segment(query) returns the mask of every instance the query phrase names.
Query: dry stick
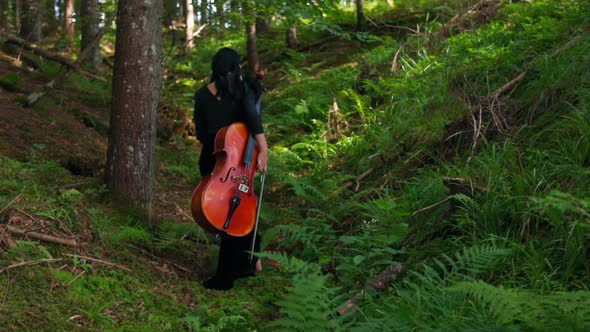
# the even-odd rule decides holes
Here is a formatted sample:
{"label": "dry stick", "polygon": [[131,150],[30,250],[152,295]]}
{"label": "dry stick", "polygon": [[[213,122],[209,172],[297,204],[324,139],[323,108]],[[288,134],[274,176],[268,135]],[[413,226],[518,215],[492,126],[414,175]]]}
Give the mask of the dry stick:
{"label": "dry stick", "polygon": [[5,207],[0,210],[0,214],[1,214],[9,207],[17,201],[20,197],[21,196],[24,189],[17,195],[17,196],[8,203]]}
{"label": "dry stick", "polygon": [[53,258],[49,259],[43,259],[23,262],[7,266],[1,269],[0,268],[0,273],[10,270],[14,268],[22,266],[39,264],[44,263],[50,263],[59,262],[65,260],[62,258]]}
{"label": "dry stick", "polygon": [[398,278],[401,273],[402,269],[402,265],[398,263],[394,263],[385,268],[382,272],[380,272],[376,279],[371,282],[359,293],[348,299],[345,303],[337,312],[339,315],[343,315],[351,311],[356,309],[356,304],[367,292],[372,291],[380,291],[384,290],[389,287],[390,284]]}
{"label": "dry stick", "polygon": [[92,78],[103,81],[107,81],[103,78],[91,73],[84,70],[80,67],[80,64],[68,58],[61,56],[50,51],[41,46],[27,41],[15,35],[0,29],[0,35],[7,39],[7,40],[23,46],[36,54],[46,58],[60,63],[74,70]]}
{"label": "dry stick", "polygon": [[502,95],[510,91],[523,80],[527,72],[528,71],[524,71],[507,83],[490,94],[489,97],[493,98],[497,98]]}
{"label": "dry stick", "polygon": [[116,267],[126,271],[130,272],[132,271],[128,268],[124,266],[114,263],[86,256],[77,255],[71,254],[66,254],[65,256],[82,259],[94,262],[103,264],[109,266]]}
{"label": "dry stick", "polygon": [[451,199],[451,197],[448,197],[444,199],[429,206],[423,208],[419,210],[415,211],[411,214],[412,217],[420,213],[431,209],[441,205],[445,203]]}
{"label": "dry stick", "polygon": [[75,240],[64,239],[49,235],[41,233],[33,232],[29,232],[13,226],[7,225],[6,227],[9,232],[25,236],[34,239],[48,242],[61,244],[75,247],[79,245]]}
{"label": "dry stick", "polygon": [[400,45],[400,46],[396,53],[395,54],[394,58],[392,62],[391,71],[393,73],[397,73],[399,64],[398,63],[398,59],[401,51],[403,47],[403,45]]}
{"label": "dry stick", "polygon": [[84,274],[87,272],[85,271],[83,271],[79,274],[73,279],[64,286],[66,288],[67,288],[79,278]]}

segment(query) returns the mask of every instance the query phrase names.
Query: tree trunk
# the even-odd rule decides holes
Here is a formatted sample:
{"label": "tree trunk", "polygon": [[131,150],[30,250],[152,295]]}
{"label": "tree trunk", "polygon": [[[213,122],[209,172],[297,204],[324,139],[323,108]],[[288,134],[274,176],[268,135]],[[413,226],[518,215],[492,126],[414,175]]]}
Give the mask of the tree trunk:
{"label": "tree trunk", "polygon": [[35,43],[41,42],[42,38],[43,9],[43,0],[25,0],[24,7],[23,5],[22,25],[20,34],[22,38],[28,41]]}
{"label": "tree trunk", "polygon": [[297,47],[297,29],[295,24],[292,24],[289,29],[288,28],[286,32],[287,38],[287,47],[291,49],[296,49]]}
{"label": "tree trunk", "polygon": [[207,24],[208,20],[208,5],[207,0],[201,0],[200,5],[200,24],[202,25]]}
{"label": "tree trunk", "polygon": [[[265,34],[269,32],[270,30],[270,19],[266,18],[257,17],[256,20],[256,30],[257,34]],[[263,16],[267,16],[265,15],[263,14]]]}
{"label": "tree trunk", "polygon": [[192,0],[186,0],[186,47],[191,50],[194,46],[193,38],[194,28],[194,24],[195,20],[194,15],[194,9]]}
{"label": "tree trunk", "polygon": [[45,2],[45,15],[46,27],[44,31],[45,35],[49,36],[54,34],[58,26],[58,21],[56,17],[56,7],[57,5],[56,0],[44,0]]}
{"label": "tree trunk", "polygon": [[15,31],[17,35],[20,35],[20,32],[22,28],[22,0],[15,0],[14,4],[15,6],[14,10],[15,20]]}
{"label": "tree trunk", "polygon": [[81,30],[81,50],[83,50],[90,46],[90,53],[86,61],[84,61],[84,65],[90,68],[99,68],[102,62],[100,50],[100,42],[95,44],[94,40],[100,30],[99,25],[100,16],[98,4],[98,0],[83,0],[81,5],[81,21],[82,25]]}
{"label": "tree trunk", "polygon": [[365,29],[365,18],[363,6],[363,1],[361,0],[356,0],[357,21],[357,31],[364,31]]}
{"label": "tree trunk", "polygon": [[6,19],[7,15],[8,3],[7,1],[0,1],[0,28],[6,28],[8,25],[8,20]]}
{"label": "tree trunk", "polygon": [[224,5],[225,1],[223,0],[216,0],[216,14],[218,22],[218,27],[219,31],[221,31],[226,28],[225,27],[225,20]]}
{"label": "tree trunk", "polygon": [[249,0],[245,0],[243,4],[243,10],[245,15],[246,21],[247,47],[247,54],[248,66],[252,73],[252,74],[258,71],[259,67],[259,63],[257,47],[256,42],[256,27],[253,8],[252,4]]}
{"label": "tree trunk", "polygon": [[65,0],[66,1],[65,14],[65,21],[64,19],[65,26],[66,36],[70,41],[74,39],[75,34],[74,23],[73,19],[74,13],[74,0]]}
{"label": "tree trunk", "polygon": [[107,157],[106,182],[110,191],[116,197],[142,210],[146,215],[151,227],[155,171],[156,115],[162,78],[162,33],[161,26],[162,0],[119,0],[113,79],[113,94]]}

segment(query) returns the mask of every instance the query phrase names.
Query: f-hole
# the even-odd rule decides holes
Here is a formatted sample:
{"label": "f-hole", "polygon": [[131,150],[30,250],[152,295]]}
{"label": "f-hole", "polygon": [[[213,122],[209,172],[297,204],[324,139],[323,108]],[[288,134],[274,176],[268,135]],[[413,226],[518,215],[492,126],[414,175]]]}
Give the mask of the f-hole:
{"label": "f-hole", "polygon": [[235,171],[235,167],[230,167],[229,171],[228,169],[226,176],[225,174],[225,178],[220,178],[220,181],[223,183],[227,182],[227,181],[229,177],[231,172]]}

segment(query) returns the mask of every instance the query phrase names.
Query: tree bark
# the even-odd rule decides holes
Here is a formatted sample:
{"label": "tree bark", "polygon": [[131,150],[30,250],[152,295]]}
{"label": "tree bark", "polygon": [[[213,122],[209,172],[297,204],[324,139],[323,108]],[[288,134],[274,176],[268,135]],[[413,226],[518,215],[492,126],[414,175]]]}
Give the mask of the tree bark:
{"label": "tree bark", "polygon": [[41,42],[42,38],[43,7],[43,0],[25,0],[23,8],[23,14],[22,16],[20,36],[24,39],[32,42],[37,43]]}
{"label": "tree bark", "polygon": [[162,0],[120,0],[118,8],[115,59],[113,75],[113,96],[107,157],[106,182],[111,193],[121,201],[141,210],[146,216],[151,227],[155,172],[156,120],[156,114],[162,78],[162,33],[161,26]]}
{"label": "tree bark", "polygon": [[100,30],[99,25],[100,16],[98,4],[98,0],[82,0],[81,17],[82,22],[81,33],[81,50],[79,51],[85,50],[90,47],[89,51],[90,53],[86,60],[84,61],[83,65],[95,69],[100,67],[102,60],[100,50],[100,42],[96,43],[94,41]]}
{"label": "tree bark", "polygon": [[200,21],[201,25],[207,24],[208,20],[208,5],[207,0],[201,0],[200,5]]}
{"label": "tree bark", "polygon": [[291,49],[296,49],[297,47],[297,30],[296,25],[293,24],[287,29],[286,33],[287,43],[287,47]]}
{"label": "tree bark", "polygon": [[247,50],[247,54],[248,66],[252,73],[253,74],[257,72],[259,68],[259,61],[256,40],[256,28],[254,14],[253,6],[251,1],[247,0],[243,2],[243,8],[246,19]]}
{"label": "tree bark", "polygon": [[365,30],[366,23],[365,22],[365,18],[363,6],[363,1],[361,0],[356,0],[357,21],[357,31],[361,31],[361,32]]}
{"label": "tree bark", "polygon": [[338,315],[343,315],[351,311],[356,309],[356,303],[364,297],[366,293],[371,292],[377,292],[382,291],[386,289],[398,278],[402,271],[402,266],[398,263],[393,263],[382,271],[379,274],[376,279],[372,281],[359,293],[352,297],[348,299],[342,307],[337,310]]}
{"label": "tree bark", "polygon": [[74,39],[75,34],[75,30],[73,18],[74,14],[74,0],[65,0],[66,1],[65,14],[65,21],[64,19],[65,26],[66,36],[70,41]]}
{"label": "tree bark", "polygon": [[186,36],[185,34],[186,42],[186,47],[191,50],[194,46],[193,38],[194,28],[194,24],[195,20],[194,15],[194,9],[192,0],[186,0]]}

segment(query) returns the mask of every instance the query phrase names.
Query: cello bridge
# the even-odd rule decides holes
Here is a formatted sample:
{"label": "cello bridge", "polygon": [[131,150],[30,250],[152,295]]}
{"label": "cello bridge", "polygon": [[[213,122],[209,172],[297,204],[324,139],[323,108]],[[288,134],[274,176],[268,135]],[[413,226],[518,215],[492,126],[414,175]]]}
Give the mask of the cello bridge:
{"label": "cello bridge", "polygon": [[247,175],[244,175],[240,176],[232,176],[231,178],[232,182],[240,182],[241,184],[245,184],[249,182],[249,177]]}

